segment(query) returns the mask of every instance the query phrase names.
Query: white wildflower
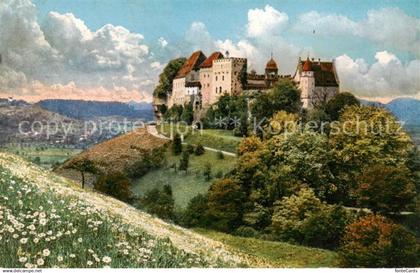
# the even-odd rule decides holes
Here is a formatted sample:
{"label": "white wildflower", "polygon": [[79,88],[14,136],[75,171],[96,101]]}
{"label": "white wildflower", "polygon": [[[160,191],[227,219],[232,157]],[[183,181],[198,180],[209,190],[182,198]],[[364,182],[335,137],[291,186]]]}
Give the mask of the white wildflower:
{"label": "white wildflower", "polygon": [[38,258],[40,259],[37,259],[37,265],[41,266],[44,265],[44,260],[42,258]]}
{"label": "white wildflower", "polygon": [[43,252],[42,251],[44,257],[46,257],[50,255],[50,250],[48,249],[44,249]]}
{"label": "white wildflower", "polygon": [[92,266],[93,264],[93,262],[89,260],[88,259],[87,264],[88,266]]}
{"label": "white wildflower", "polygon": [[26,244],[28,242],[28,238],[21,238],[20,241],[21,244]]}
{"label": "white wildflower", "polygon": [[60,263],[61,262],[63,261],[63,257],[62,256],[58,256],[57,259]]}
{"label": "white wildflower", "polygon": [[111,258],[107,256],[104,256],[102,259],[103,262],[108,264],[109,263],[111,262]]}
{"label": "white wildflower", "polygon": [[27,261],[27,257],[20,257],[19,260],[19,262],[24,263]]}

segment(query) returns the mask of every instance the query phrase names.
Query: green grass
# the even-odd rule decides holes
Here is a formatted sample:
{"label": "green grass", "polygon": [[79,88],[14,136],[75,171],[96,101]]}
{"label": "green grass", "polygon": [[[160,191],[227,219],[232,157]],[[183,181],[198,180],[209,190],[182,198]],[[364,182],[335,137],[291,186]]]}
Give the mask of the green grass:
{"label": "green grass", "polygon": [[69,158],[83,151],[80,149],[62,148],[48,147],[42,146],[35,144],[31,144],[27,146],[17,145],[9,145],[3,148],[4,151],[11,153],[16,154],[30,161],[35,162],[36,157],[39,157],[40,161],[39,165],[43,167],[48,169],[52,167],[56,163],[62,163]]}
{"label": "green grass", "polygon": [[192,130],[191,127],[187,127],[180,125],[178,131],[178,127],[167,124],[164,124],[157,127],[158,131],[163,134],[169,137],[172,131],[174,135],[174,133],[179,132],[179,134],[184,134],[184,141],[187,143],[196,145],[201,144],[204,146],[220,150],[236,153],[238,145],[242,138],[233,135],[233,131],[227,130],[218,129],[214,129]]}
{"label": "green grass", "polygon": [[337,253],[332,251],[289,244],[290,243],[268,241],[252,238],[239,237],[219,232],[203,229],[195,229],[195,231],[215,240],[219,241],[227,245],[236,250],[249,255],[257,259],[262,259],[268,261],[275,267],[308,267],[312,268],[321,267],[337,267],[338,265]]}
{"label": "green grass", "polygon": [[[207,151],[201,156],[190,155],[189,168],[187,172],[183,171],[176,171],[172,168],[169,167],[174,164],[179,165],[180,156],[174,156],[168,149],[167,156],[167,162],[164,167],[159,169],[150,171],[145,175],[134,182],[133,187],[133,192],[141,197],[147,192],[155,188],[161,188],[167,184],[171,185],[175,201],[176,208],[185,208],[190,200],[198,194],[207,192],[208,189],[214,180],[217,179],[216,174],[225,174],[232,169],[236,161],[236,157],[227,156],[223,159],[217,159],[217,153],[215,152]],[[212,179],[208,182],[203,175],[204,166],[208,163],[211,164],[212,172]]]}
{"label": "green grass", "polygon": [[176,248],[167,240],[154,238],[143,231],[130,225],[125,224],[118,218],[87,203],[76,197],[59,194],[51,189],[40,191],[36,185],[12,176],[8,170],[0,167],[0,227],[0,267],[4,268],[37,267],[54,267],[75,268],[102,267],[107,266],[120,268],[125,267],[185,267],[208,266],[199,256],[188,254]]}

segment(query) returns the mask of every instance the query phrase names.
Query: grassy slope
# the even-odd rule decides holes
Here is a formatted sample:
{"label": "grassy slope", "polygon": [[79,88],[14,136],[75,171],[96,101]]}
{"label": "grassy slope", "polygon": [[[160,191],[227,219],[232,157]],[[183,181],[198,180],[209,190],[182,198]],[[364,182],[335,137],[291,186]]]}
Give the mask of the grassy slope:
{"label": "grassy slope", "polygon": [[[297,246],[281,243],[242,238],[216,232],[200,230],[200,234],[163,221],[117,200],[89,190],[82,190],[74,182],[42,169],[14,155],[4,153],[0,153],[0,204],[2,213],[18,215],[13,219],[20,221],[32,221],[35,226],[35,235],[39,232],[46,234],[38,244],[28,243],[23,247],[16,244],[22,237],[12,238],[11,234],[3,235],[0,240],[9,240],[7,247],[0,249],[0,259],[0,266],[13,267],[24,266],[16,263],[18,258],[28,256],[32,264],[41,256],[44,249],[48,248],[52,253],[47,257],[43,257],[46,266],[79,267],[86,267],[88,259],[93,261],[92,268],[107,265],[102,259],[106,256],[112,257],[112,261],[109,265],[113,267],[121,267],[132,266],[136,267],[217,266],[286,267],[336,266],[335,254],[328,251]],[[46,211],[47,225],[42,227],[39,214],[35,218],[36,212]],[[10,223],[4,219],[0,225],[0,230],[8,230]],[[24,228],[19,228],[19,224],[13,220],[16,233],[23,235]],[[58,232],[66,233],[70,229],[70,235],[58,238]],[[64,262],[58,264],[58,255],[63,256]],[[31,237],[29,228],[23,236]],[[98,232],[91,229],[98,226]],[[100,261],[95,261],[95,253]],[[73,259],[69,254],[76,254]],[[22,206],[18,200],[23,200]],[[46,242],[47,236],[51,241]],[[126,250],[130,254],[123,254]],[[28,218],[22,217],[29,214]]]}
{"label": "grassy slope", "polygon": [[267,241],[251,238],[240,237],[214,231],[202,229],[196,229],[196,231],[211,238],[224,243],[233,249],[247,254],[256,257],[264,259],[276,267],[338,267],[337,253],[331,251],[288,244],[289,243]]}
{"label": "grassy slope", "polygon": [[[115,261],[111,266],[148,266],[195,266],[195,258],[200,258],[199,266],[217,266],[222,265],[233,266],[247,263],[246,255],[237,254],[227,250],[223,244],[188,230],[162,221],[113,198],[88,190],[82,190],[74,182],[42,169],[16,156],[10,154],[0,153],[0,165],[6,171],[1,171],[2,178],[0,182],[2,195],[0,205],[4,214],[13,215],[18,222],[24,222],[24,227],[20,228],[16,221],[2,221],[0,230],[9,230],[10,225],[14,225],[14,233],[20,233],[18,238],[13,238],[7,234],[2,236],[2,240],[9,240],[7,248],[1,248],[0,257],[7,257],[0,260],[3,266],[20,267],[16,262],[17,257],[23,257],[30,254],[31,264],[41,257],[38,252],[48,248],[51,252],[51,257],[57,259],[59,255],[66,255],[66,264],[61,265],[75,267],[86,266],[85,250],[91,248],[99,257],[110,256]],[[49,242],[40,242],[36,245],[28,242],[22,249],[18,247],[18,240],[23,236],[31,237],[26,221],[33,221],[36,232],[57,237]],[[105,229],[99,235],[89,229],[88,219],[95,221],[102,221]],[[129,255],[130,259],[121,258],[121,253],[117,250],[124,250],[124,245],[116,247],[117,242],[128,243],[132,250]],[[36,210],[46,212],[47,226],[42,226],[38,216],[33,217]],[[76,233],[65,240],[66,236],[58,237],[57,232],[65,233],[68,228],[72,233],[75,227]],[[145,253],[149,255],[148,263],[137,262]],[[150,246],[141,244],[142,238],[153,239]],[[78,248],[77,243],[78,238],[82,238],[82,245]],[[75,261],[69,260],[71,254],[76,254]],[[55,261],[51,260],[46,266],[56,265]],[[171,244],[163,242],[166,238],[170,238]],[[31,214],[30,219],[21,217]],[[194,259],[188,262],[188,255]],[[94,266],[104,266],[103,262]],[[48,230],[52,230],[52,235],[48,234]],[[24,202],[19,205],[19,199]],[[156,249],[152,245],[158,245]]]}
{"label": "grassy slope", "polygon": [[49,148],[41,149],[36,145],[32,145],[28,147],[12,146],[7,146],[2,150],[12,153],[17,154],[21,156],[30,161],[34,161],[36,157],[39,157],[41,161],[41,166],[47,168],[51,168],[53,164],[57,162],[62,163],[69,158],[78,154],[83,151],[79,149],[61,148]]}
{"label": "grassy slope", "polygon": [[[180,156],[173,156],[171,152],[168,150],[167,159],[167,166],[157,170],[150,171],[146,175],[134,182],[133,191],[140,196],[141,196],[148,191],[155,188],[162,188],[166,183],[172,186],[176,208],[185,208],[190,200],[191,199],[198,194],[207,192],[217,173],[221,172],[225,174],[232,169],[237,159],[226,155],[224,159],[217,159],[217,153],[209,151],[200,156],[190,155],[189,169],[188,172],[180,171],[175,172],[175,170],[167,167],[172,165],[174,163],[179,165]],[[210,163],[212,168],[212,180],[206,181],[203,175],[203,170],[206,163]]]}
{"label": "grassy slope", "polygon": [[232,131],[212,129],[196,130],[193,131],[190,127],[186,128],[187,127],[179,125],[179,131],[176,126],[172,126],[165,124],[157,127],[158,131],[162,134],[169,137],[172,132],[186,135],[185,136],[184,141],[187,143],[196,145],[201,144],[204,146],[220,150],[236,153],[237,147],[242,138],[234,136]]}

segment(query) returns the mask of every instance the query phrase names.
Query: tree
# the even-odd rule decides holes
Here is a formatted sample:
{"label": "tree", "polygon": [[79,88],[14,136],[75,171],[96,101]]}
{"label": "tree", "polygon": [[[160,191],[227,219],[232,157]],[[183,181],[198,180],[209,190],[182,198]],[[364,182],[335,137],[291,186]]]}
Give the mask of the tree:
{"label": "tree", "polygon": [[186,58],[178,58],[170,61],[165,67],[163,71],[159,76],[159,83],[155,89],[153,93],[154,98],[155,97],[162,98],[166,99],[167,93],[171,93],[172,91],[172,82],[180,68],[183,66],[186,61]]}
{"label": "tree", "polygon": [[190,102],[190,103],[184,106],[182,110],[182,115],[181,113],[180,119],[184,122],[190,125],[191,125],[194,119],[194,115],[192,102]]}
{"label": "tree", "polygon": [[217,153],[217,159],[222,160],[224,159],[224,155],[222,151],[218,150]]}
{"label": "tree", "polygon": [[125,202],[129,202],[132,200],[131,183],[129,179],[123,174],[119,172],[113,172],[115,173],[103,174],[94,184],[94,189],[101,192],[112,196],[120,200]]}
{"label": "tree", "polygon": [[267,143],[267,149],[272,152],[268,166],[282,166],[290,169],[290,174],[294,179],[310,186],[315,192],[317,196],[325,200],[335,194],[336,187],[330,167],[331,161],[331,152],[329,148],[328,139],[326,135],[308,131],[306,132],[299,132],[286,135],[277,135],[271,138]]}
{"label": "tree", "polygon": [[93,162],[87,158],[83,158],[79,160],[74,160],[69,163],[65,168],[72,169],[79,171],[81,173],[82,181],[82,188],[84,188],[85,184],[85,174],[88,173],[97,174],[98,172],[98,170]]}
{"label": "tree", "polygon": [[320,211],[323,205],[310,188],[302,188],[297,194],[289,197],[285,197],[280,201],[275,202],[272,217],[272,227],[275,233],[282,239],[298,241],[299,242],[303,240],[303,235],[300,229],[309,213]]}
{"label": "tree", "polygon": [[204,154],[205,152],[205,150],[202,144],[198,144],[196,147],[195,152],[194,152],[196,156],[199,156]]}
{"label": "tree", "polygon": [[156,188],[147,192],[144,197],[140,201],[140,206],[144,208],[148,212],[157,216],[163,219],[173,219],[174,215],[174,201],[173,196],[172,189],[170,185],[165,185],[162,190]]}
{"label": "tree", "polygon": [[[224,95],[219,98],[218,102],[213,105],[212,110],[207,112],[204,123],[214,128],[221,128],[229,130],[232,130],[239,127],[237,120],[239,120],[244,116],[246,117],[248,109],[247,106],[247,99],[243,96],[236,96]],[[219,120],[223,122],[218,123]]]}
{"label": "tree", "polygon": [[404,131],[396,118],[386,109],[369,106],[348,106],[341,114],[338,124],[332,123],[329,139],[329,143],[332,155],[331,168],[337,182],[340,186],[342,193],[342,200],[346,200],[350,205],[354,205],[354,190],[357,186],[357,177],[366,169],[377,164],[386,165],[403,166],[409,162],[410,156],[415,147],[409,135]]}
{"label": "tree", "polygon": [[211,174],[212,168],[211,170],[211,165],[210,163],[206,163],[204,166],[203,174],[206,180],[206,181],[210,181],[211,179]]}
{"label": "tree", "polygon": [[187,172],[189,165],[189,155],[190,155],[188,151],[184,151],[182,154],[180,161],[179,168],[179,170],[183,170]]}
{"label": "tree", "polygon": [[244,153],[254,152],[262,148],[263,147],[263,143],[260,138],[257,137],[253,135],[254,136],[252,136],[242,139],[240,143],[239,142],[238,152],[239,156],[246,154]]}
{"label": "tree", "polygon": [[388,268],[397,267],[415,267],[420,265],[420,251],[419,246],[416,242],[415,236],[399,225],[393,223],[382,216],[372,215],[368,215],[347,226],[345,233],[342,239],[342,245],[339,252],[342,267],[369,267],[380,268],[384,267]]}
{"label": "tree", "polygon": [[268,139],[269,138],[275,135],[281,134],[285,134],[296,133],[298,130],[298,124],[299,116],[296,114],[287,113],[286,111],[279,111],[274,114],[270,119],[268,124],[265,128],[265,135]]}
{"label": "tree", "polygon": [[208,209],[208,199],[207,195],[199,194],[190,200],[186,209],[182,215],[182,224],[187,227],[208,227],[210,223],[208,219],[207,213]]}
{"label": "tree", "polygon": [[342,92],[344,93],[339,93],[336,95],[326,104],[325,111],[333,121],[338,120],[340,115],[340,114],[346,106],[359,105],[360,105],[360,103],[358,99],[352,94],[348,92]]}
{"label": "tree", "polygon": [[179,134],[175,134],[174,138],[172,142],[172,150],[174,155],[178,155],[181,154],[182,150],[182,142],[181,138]]}
{"label": "tree", "polygon": [[251,106],[252,117],[256,118],[257,124],[261,122],[261,124],[265,126],[270,118],[277,112],[282,110],[289,113],[299,113],[301,107],[300,92],[295,85],[291,80],[281,80],[275,85],[273,89],[268,92],[263,92],[257,95]]}
{"label": "tree", "polygon": [[346,226],[353,220],[349,212],[346,211],[343,207],[336,205],[330,206],[326,205],[321,207],[320,211],[309,213],[304,221],[300,229],[303,236],[303,240],[302,243],[309,246],[323,248],[334,249],[338,247],[342,236],[344,233]]}
{"label": "tree", "polygon": [[187,144],[186,151],[191,154],[195,153],[194,152],[194,146],[190,144]]}
{"label": "tree", "polygon": [[231,179],[224,179],[216,182],[211,186],[208,192],[208,208],[207,212],[210,219],[211,226],[218,230],[225,231],[231,231],[240,226],[242,217],[242,205],[245,197],[238,183]]}
{"label": "tree", "polygon": [[415,190],[415,186],[412,174],[408,168],[404,166],[374,165],[365,169],[361,175],[357,178],[358,186],[357,191],[358,203],[360,206],[369,208],[376,212],[391,213],[399,212],[406,208],[412,202],[416,194]]}

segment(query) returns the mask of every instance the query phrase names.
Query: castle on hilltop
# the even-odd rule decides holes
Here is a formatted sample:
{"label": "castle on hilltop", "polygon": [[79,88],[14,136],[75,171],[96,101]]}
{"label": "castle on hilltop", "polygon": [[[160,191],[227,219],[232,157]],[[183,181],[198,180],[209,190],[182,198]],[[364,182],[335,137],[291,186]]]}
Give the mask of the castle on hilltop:
{"label": "castle on hilltop", "polygon": [[246,91],[247,93],[258,92],[262,92],[271,88],[281,79],[289,79],[293,81],[301,91],[301,99],[304,108],[314,108],[318,103],[327,101],[339,92],[339,80],[336,71],[334,61],[324,61],[307,58],[305,61],[299,58],[295,74],[293,75],[279,75],[278,66],[272,55],[266,65],[264,74],[259,74],[254,70],[247,72],[247,58],[230,57],[228,51],[224,55],[220,52],[214,52],[207,58],[202,51],[195,51],[187,60],[176,75],[172,83],[172,92],[167,92],[167,98],[165,102],[155,100],[155,109],[157,109],[157,104],[166,104],[169,109],[174,105],[184,105],[191,102],[195,111],[203,109],[205,110],[218,101],[219,97],[225,94],[232,95],[241,95]]}

